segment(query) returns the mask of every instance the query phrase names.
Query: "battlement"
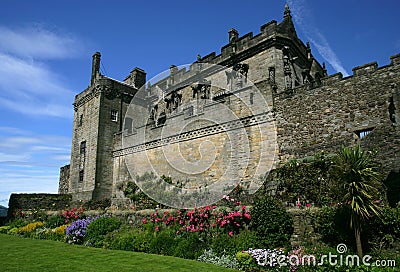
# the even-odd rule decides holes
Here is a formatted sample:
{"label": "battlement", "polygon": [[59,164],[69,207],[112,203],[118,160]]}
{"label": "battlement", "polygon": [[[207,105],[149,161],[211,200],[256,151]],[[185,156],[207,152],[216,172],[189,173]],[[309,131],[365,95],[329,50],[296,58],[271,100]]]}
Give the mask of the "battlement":
{"label": "battlement", "polygon": [[[354,67],[352,70],[354,74],[347,77],[343,77],[343,74],[339,72],[323,78],[321,80],[323,86],[327,86],[334,85],[342,81],[352,80],[353,78],[358,77],[371,75],[375,73],[379,73],[383,70],[390,69],[399,69],[400,63],[400,54],[397,54],[390,57],[391,62],[387,65],[379,67],[376,61]],[[303,86],[300,86],[299,89],[303,88]]]}
{"label": "battlement", "polygon": [[[296,57],[304,58],[305,61],[313,59],[310,48],[305,45],[297,36],[290,14],[289,8],[285,7],[284,17],[283,21],[279,23],[275,20],[268,22],[260,27],[260,33],[254,36],[252,31],[240,37],[237,30],[231,28],[228,32],[228,43],[220,48],[221,53],[217,55],[216,52],[212,52],[203,57],[197,55],[197,61],[193,62],[188,69],[181,69],[175,72],[174,75],[169,75],[171,80],[169,82],[180,82],[189,81],[191,77],[196,76],[201,68],[201,63],[208,63],[231,67],[235,64],[248,59],[253,56],[266,50],[273,47],[281,50],[285,47],[289,46],[292,51],[296,53]],[[167,86],[171,86],[165,77],[157,82],[152,82],[153,86],[163,87]],[[322,66],[317,62],[318,69],[323,70]]]}
{"label": "battlement", "polygon": [[365,75],[366,74],[375,72],[378,68],[378,66],[377,62],[372,62],[367,64],[359,66],[358,66],[352,69],[354,77],[355,76]]}

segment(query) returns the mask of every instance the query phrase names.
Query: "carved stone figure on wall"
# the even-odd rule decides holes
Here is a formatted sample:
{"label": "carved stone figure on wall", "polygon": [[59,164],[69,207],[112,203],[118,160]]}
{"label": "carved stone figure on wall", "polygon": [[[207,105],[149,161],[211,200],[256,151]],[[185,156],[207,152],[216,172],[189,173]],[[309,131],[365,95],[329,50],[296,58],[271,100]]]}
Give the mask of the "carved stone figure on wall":
{"label": "carved stone figure on wall", "polygon": [[227,77],[227,85],[229,85],[231,83],[235,83],[235,87],[242,88],[244,83],[247,83],[247,77],[249,66],[248,64],[247,64],[238,63],[233,66],[232,71],[228,72],[228,71],[225,72]]}
{"label": "carved stone figure on wall", "polygon": [[285,81],[285,85],[286,89],[292,89],[292,74],[290,61],[291,61],[289,49],[290,48],[286,46],[282,48],[283,56],[283,64]]}
{"label": "carved stone figure on wall", "polygon": [[182,96],[182,94],[177,91],[173,91],[170,95],[164,98],[164,100],[166,103],[166,107],[169,111],[169,113],[172,113],[172,111],[178,108],[181,102]]}
{"label": "carved stone figure on wall", "polygon": [[210,93],[211,85],[211,81],[205,79],[201,79],[198,83],[193,84],[191,87],[193,91],[193,98],[210,99]]}

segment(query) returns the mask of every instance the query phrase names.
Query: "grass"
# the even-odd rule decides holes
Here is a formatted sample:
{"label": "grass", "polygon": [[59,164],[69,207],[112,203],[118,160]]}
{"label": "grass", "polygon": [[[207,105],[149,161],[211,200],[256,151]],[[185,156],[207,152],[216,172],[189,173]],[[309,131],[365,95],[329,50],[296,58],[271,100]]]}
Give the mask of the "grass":
{"label": "grass", "polygon": [[237,271],[232,269],[228,269],[196,261],[164,256],[132,252],[91,248],[82,246],[70,245],[65,243],[47,240],[38,240],[21,238],[13,236],[0,234],[0,271],[22,271],[26,272],[33,271],[96,271],[118,271],[161,272],[166,271],[187,272],[212,272],[210,271],[222,272]]}

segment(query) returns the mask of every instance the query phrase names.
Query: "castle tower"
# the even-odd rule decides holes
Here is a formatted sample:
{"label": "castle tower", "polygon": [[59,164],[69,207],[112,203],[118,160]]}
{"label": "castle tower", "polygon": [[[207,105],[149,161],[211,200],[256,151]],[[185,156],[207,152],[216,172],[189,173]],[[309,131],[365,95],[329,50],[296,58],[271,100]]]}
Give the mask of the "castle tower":
{"label": "castle tower", "polygon": [[146,72],[136,67],[135,73],[136,77],[132,85],[114,80],[100,74],[100,53],[97,52],[93,55],[91,79],[89,87],[75,97],[74,106],[74,115],[71,157],[68,189],[68,193],[72,193],[74,200],[84,201],[110,198],[111,194],[113,176],[113,160],[112,156],[113,144],[113,135],[121,131],[122,129],[123,118],[131,99],[137,90],[134,85],[144,84]]}

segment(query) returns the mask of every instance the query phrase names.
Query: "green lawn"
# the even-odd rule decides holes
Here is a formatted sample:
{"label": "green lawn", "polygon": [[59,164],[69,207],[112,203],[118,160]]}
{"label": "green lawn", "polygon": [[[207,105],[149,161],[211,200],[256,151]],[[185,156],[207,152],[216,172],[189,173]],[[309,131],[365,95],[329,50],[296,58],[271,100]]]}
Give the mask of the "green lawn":
{"label": "green lawn", "polygon": [[111,271],[115,272],[124,271],[157,272],[170,271],[185,272],[183,271],[198,272],[209,272],[211,271],[232,272],[237,270],[228,269],[200,262],[171,257],[132,252],[100,249],[71,245],[65,243],[46,240],[41,240],[27,239],[6,235],[0,234],[0,271],[19,271],[17,272],[38,271]]}

